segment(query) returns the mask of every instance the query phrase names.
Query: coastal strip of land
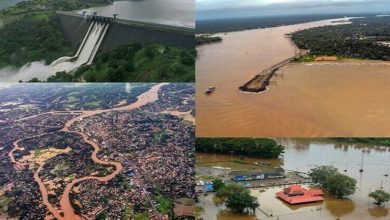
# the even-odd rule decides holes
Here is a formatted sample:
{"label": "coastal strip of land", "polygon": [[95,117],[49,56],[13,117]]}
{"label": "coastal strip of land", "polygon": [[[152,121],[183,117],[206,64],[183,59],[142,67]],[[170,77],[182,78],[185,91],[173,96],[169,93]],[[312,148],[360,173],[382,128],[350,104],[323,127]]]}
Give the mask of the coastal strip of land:
{"label": "coastal strip of land", "polygon": [[296,51],[295,55],[280,62],[264,70],[242,86],[239,87],[240,91],[244,92],[255,93],[259,93],[265,91],[268,87],[272,78],[280,68],[291,62],[293,60],[302,56],[306,55],[308,52],[308,50],[299,49],[296,45],[292,40],[290,35],[285,35],[286,37],[296,49]]}
{"label": "coastal strip of land", "polygon": [[[297,46],[293,40],[291,34],[285,34],[285,37],[291,44],[295,49],[295,53],[293,56],[273,65],[270,67],[264,70],[260,73],[254,76],[253,78],[243,85],[239,87],[240,91],[248,93],[260,93],[266,91],[270,84],[271,80],[281,67],[282,67],[294,60],[304,56],[310,53],[310,50],[302,49]],[[340,20],[332,21],[333,25],[348,24],[352,18],[345,20]]]}

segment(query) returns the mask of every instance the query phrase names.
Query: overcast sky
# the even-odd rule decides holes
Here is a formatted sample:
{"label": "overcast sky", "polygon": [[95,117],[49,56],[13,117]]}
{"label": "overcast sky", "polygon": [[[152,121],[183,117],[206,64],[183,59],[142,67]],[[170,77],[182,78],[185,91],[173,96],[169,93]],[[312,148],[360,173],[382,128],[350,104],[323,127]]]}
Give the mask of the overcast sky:
{"label": "overcast sky", "polygon": [[390,0],[196,0],[197,15],[197,19],[223,18],[230,17],[246,17],[261,16],[280,15],[303,14],[330,14],[363,13],[378,13],[376,12],[390,13]]}

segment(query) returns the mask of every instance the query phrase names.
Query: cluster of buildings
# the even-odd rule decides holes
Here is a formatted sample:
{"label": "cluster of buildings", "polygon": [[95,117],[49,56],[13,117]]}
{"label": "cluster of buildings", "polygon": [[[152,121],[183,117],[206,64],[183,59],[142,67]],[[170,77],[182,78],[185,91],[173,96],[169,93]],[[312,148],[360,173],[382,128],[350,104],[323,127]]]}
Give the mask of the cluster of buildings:
{"label": "cluster of buildings", "polygon": [[[120,162],[123,166],[120,180],[124,182],[119,188],[128,187],[117,191],[118,187],[112,188],[104,186],[106,196],[112,194],[112,199],[124,197],[129,198],[124,204],[120,204],[104,209],[110,217],[116,218],[120,213],[118,207],[131,206],[134,213],[148,213],[149,217],[161,215],[155,210],[159,206],[158,195],[174,200],[181,198],[194,198],[195,194],[194,166],[195,162],[194,149],[194,126],[183,122],[180,118],[160,113],[166,109],[162,103],[165,98],[160,98],[157,102],[145,106],[140,109],[118,112],[109,112],[89,117],[75,123],[72,129],[85,133],[101,147],[98,157],[104,160]],[[93,201],[99,201],[92,197],[88,197],[91,193],[85,193],[85,197],[80,200],[84,207],[81,211],[83,215],[94,215],[98,206]],[[170,109],[175,109],[177,105],[169,105]],[[85,186],[84,189],[92,189],[94,186]],[[96,198],[100,196],[92,193]],[[112,180],[113,184],[118,180]],[[88,184],[88,181],[81,184]]]}
{"label": "cluster of buildings", "polygon": [[[92,180],[81,181],[72,188],[70,198],[75,213],[86,218],[94,218],[102,215],[116,219],[126,216],[130,219],[137,215],[143,215],[150,219],[168,219],[168,213],[159,213],[161,197],[172,201],[182,198],[193,200],[195,196],[194,187],[194,126],[173,115],[160,113],[166,110],[184,112],[193,111],[195,105],[194,98],[194,87],[190,85],[182,85],[170,84],[161,88],[159,100],[137,109],[105,112],[79,120],[69,127],[70,132],[60,131],[67,121],[83,113],[65,109],[53,112],[52,109],[61,109],[60,105],[66,106],[62,99],[68,96],[57,97],[55,103],[44,103],[45,97],[37,102],[36,110],[30,112],[5,116],[0,119],[0,170],[0,196],[12,198],[6,208],[6,212],[9,217],[32,219],[43,219],[51,214],[43,203],[41,191],[34,177],[34,171],[38,168],[37,164],[29,164],[29,169],[16,169],[8,156],[13,147],[13,142],[20,140],[21,149],[14,150],[15,160],[19,160],[33,153],[40,154],[40,150],[50,147],[58,149],[72,148],[69,152],[53,156],[47,159],[39,175],[48,193],[50,204],[60,210],[60,198],[66,185],[74,179],[89,176],[106,176],[115,170],[114,166],[97,164],[91,158],[93,147],[84,141],[77,131],[84,134],[99,146],[100,150],[97,156],[100,160],[120,162],[123,168],[113,179],[103,182]],[[109,97],[104,103],[108,103],[104,108],[117,103],[118,97]],[[129,99],[134,100],[136,92],[132,92]],[[126,99],[121,92],[121,100]],[[82,104],[75,103],[74,108]],[[173,207],[169,212],[174,212]]]}

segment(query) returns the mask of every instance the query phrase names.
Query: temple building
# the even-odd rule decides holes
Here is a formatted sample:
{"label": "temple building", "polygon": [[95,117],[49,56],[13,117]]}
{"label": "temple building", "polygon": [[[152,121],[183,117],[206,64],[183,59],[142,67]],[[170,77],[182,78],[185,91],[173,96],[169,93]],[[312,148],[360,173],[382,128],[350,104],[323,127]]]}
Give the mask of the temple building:
{"label": "temple building", "polygon": [[324,200],[323,196],[324,194],[322,190],[318,189],[307,189],[303,187],[300,185],[294,184],[287,188],[286,188],[282,191],[276,193],[276,197],[281,199],[286,202],[290,204],[298,204],[315,202],[322,201]]}

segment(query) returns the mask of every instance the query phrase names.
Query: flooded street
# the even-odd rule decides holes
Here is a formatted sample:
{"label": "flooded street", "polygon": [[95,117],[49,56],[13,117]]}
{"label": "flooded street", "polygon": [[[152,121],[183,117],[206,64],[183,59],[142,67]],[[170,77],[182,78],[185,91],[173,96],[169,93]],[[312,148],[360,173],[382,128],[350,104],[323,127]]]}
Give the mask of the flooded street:
{"label": "flooded street", "polygon": [[[39,161],[32,161],[31,159],[27,162],[23,160],[17,161],[14,156],[15,151],[20,150],[19,142],[26,139],[37,138],[50,133],[45,133],[18,140],[13,143],[14,147],[8,155],[11,161],[15,164],[18,169],[23,169],[30,165],[38,164],[39,168],[34,173],[34,179],[39,185],[43,201],[43,203],[53,216],[57,219],[81,219],[81,217],[75,214],[70,199],[70,194],[74,186],[75,185],[83,181],[90,180],[97,180],[101,182],[107,182],[116,177],[122,170],[122,164],[114,161],[107,161],[99,159],[97,155],[100,150],[98,144],[93,141],[89,140],[89,136],[87,134],[70,129],[75,122],[83,120],[84,118],[91,117],[95,115],[113,111],[127,111],[139,108],[150,103],[156,102],[159,98],[158,92],[162,86],[167,85],[167,83],[161,83],[155,85],[148,91],[138,96],[136,101],[130,104],[124,106],[100,110],[80,111],[81,114],[67,121],[64,125],[64,127],[59,131],[76,134],[82,137],[83,141],[93,147],[93,151],[91,157],[95,163],[107,166],[111,165],[115,166],[115,170],[108,175],[100,177],[94,176],[87,176],[77,179],[72,180],[72,182],[68,183],[65,188],[60,199],[60,209],[58,209],[50,203],[48,191],[45,185],[39,175],[45,164],[45,160]],[[39,114],[31,116],[19,120],[25,120],[29,118],[36,117],[43,114]],[[59,112],[52,112],[47,114],[66,113],[66,111]],[[70,110],[69,114],[74,114],[74,112]],[[147,197],[148,193],[144,193]]]}
{"label": "flooded street", "polygon": [[[332,24],[330,20],[272,28],[251,30],[221,34],[223,42],[198,47],[197,74],[197,135],[203,137],[298,137],[335,136],[380,136],[390,129],[390,114],[388,110],[390,106],[385,99],[390,93],[388,86],[390,78],[390,64],[373,61],[355,62],[349,61],[333,63],[328,65],[317,64],[290,64],[284,67],[279,73],[284,73],[272,79],[270,90],[260,94],[249,94],[240,92],[238,88],[263,70],[294,55],[296,50],[285,34],[307,28]],[[215,92],[208,96],[203,93],[210,86],[216,86]]]}
{"label": "flooded street", "polygon": [[[284,187],[275,187],[266,189],[265,192],[261,192],[257,189],[252,190],[252,195],[257,196],[261,211],[257,209],[257,219],[301,220],[306,219],[311,219],[326,220],[339,218],[348,220],[363,219],[390,219],[388,214],[390,207],[389,203],[383,208],[377,208],[373,203],[373,199],[368,198],[368,193],[379,189],[382,184],[384,191],[390,191],[390,178],[384,176],[390,167],[390,147],[370,146],[362,144],[355,144],[339,143],[332,140],[294,139],[277,139],[277,142],[285,146],[285,150],[284,159],[273,160],[273,164],[280,164],[285,170],[296,170],[305,172],[318,165],[332,165],[338,168],[340,172],[356,179],[358,187],[355,194],[345,199],[335,199],[327,195],[324,202],[290,206],[274,197],[276,192],[282,190]],[[216,205],[212,193],[204,198],[200,194],[200,203],[205,209],[203,217],[206,219],[214,219],[223,220],[234,219],[243,220],[256,218],[231,216],[226,211],[222,205]],[[359,172],[363,155],[363,173]],[[200,156],[204,158],[207,154],[201,154],[196,157]]]}

